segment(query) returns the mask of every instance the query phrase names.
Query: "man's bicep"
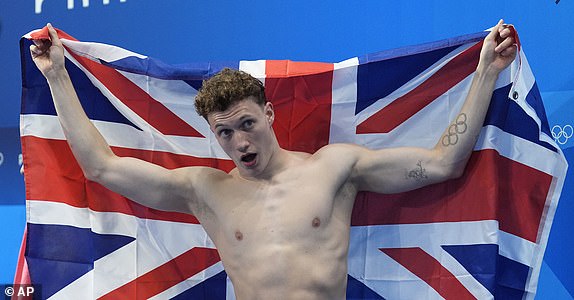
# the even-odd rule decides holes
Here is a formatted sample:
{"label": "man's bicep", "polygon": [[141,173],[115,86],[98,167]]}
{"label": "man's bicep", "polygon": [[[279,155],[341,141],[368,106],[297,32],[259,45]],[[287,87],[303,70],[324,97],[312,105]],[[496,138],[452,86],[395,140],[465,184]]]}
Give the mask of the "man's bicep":
{"label": "man's bicep", "polygon": [[367,191],[381,193],[395,193],[407,191],[419,188],[442,180],[443,176],[440,166],[440,159],[435,151],[423,148],[405,147],[388,149],[374,150],[362,149],[358,158],[354,172],[354,179],[360,191]]}

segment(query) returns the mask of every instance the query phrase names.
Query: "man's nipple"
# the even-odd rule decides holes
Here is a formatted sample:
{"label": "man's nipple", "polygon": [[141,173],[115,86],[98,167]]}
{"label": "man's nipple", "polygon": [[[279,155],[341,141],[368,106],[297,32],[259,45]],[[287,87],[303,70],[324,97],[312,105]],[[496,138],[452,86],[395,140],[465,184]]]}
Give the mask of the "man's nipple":
{"label": "man's nipple", "polygon": [[319,218],[317,217],[315,217],[312,221],[312,227],[317,228],[320,226],[321,222]]}
{"label": "man's nipple", "polygon": [[240,241],[243,239],[243,235],[242,232],[238,231],[236,231],[235,234],[235,238],[239,241]]}

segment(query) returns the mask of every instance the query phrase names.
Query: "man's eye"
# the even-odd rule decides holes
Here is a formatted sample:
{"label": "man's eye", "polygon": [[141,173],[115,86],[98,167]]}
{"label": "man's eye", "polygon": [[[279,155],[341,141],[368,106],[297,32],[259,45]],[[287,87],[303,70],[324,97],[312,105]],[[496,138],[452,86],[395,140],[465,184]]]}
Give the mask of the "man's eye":
{"label": "man's eye", "polygon": [[230,132],[232,131],[228,129],[224,129],[219,131],[219,135],[222,137],[226,137],[230,136],[232,132]]}
{"label": "man's eye", "polygon": [[251,128],[254,124],[253,120],[247,120],[243,123],[243,127],[247,129]]}

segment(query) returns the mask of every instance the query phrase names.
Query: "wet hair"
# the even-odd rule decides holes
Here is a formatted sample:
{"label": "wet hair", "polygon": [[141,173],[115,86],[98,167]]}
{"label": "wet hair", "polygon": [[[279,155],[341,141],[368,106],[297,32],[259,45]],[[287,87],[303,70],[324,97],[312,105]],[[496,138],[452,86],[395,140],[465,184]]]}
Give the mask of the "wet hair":
{"label": "wet hair", "polygon": [[258,104],[263,106],[267,101],[264,89],[262,82],[245,72],[228,68],[225,68],[209,79],[203,81],[203,85],[199,92],[195,98],[195,107],[197,112],[207,120],[207,116],[213,112],[221,112],[226,110],[234,104],[250,97]]}

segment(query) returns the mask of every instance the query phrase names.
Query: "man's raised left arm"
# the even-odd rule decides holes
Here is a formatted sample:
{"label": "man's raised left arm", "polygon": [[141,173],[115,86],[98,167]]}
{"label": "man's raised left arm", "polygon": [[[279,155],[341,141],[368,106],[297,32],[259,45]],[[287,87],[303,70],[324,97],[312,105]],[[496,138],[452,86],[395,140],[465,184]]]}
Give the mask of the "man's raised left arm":
{"label": "man's raised left arm", "polygon": [[517,50],[513,35],[513,27],[503,24],[501,20],[484,39],[479,62],[471,84],[470,90],[460,111],[451,124],[447,127],[439,140],[432,149],[414,148],[408,147],[391,149],[373,150],[357,147],[353,147],[353,152],[357,157],[351,178],[359,190],[383,193],[393,193],[411,190],[427,185],[458,177],[462,174],[479,135],[487,112],[498,75],[503,70],[514,60]]}

